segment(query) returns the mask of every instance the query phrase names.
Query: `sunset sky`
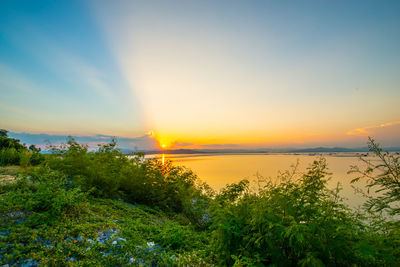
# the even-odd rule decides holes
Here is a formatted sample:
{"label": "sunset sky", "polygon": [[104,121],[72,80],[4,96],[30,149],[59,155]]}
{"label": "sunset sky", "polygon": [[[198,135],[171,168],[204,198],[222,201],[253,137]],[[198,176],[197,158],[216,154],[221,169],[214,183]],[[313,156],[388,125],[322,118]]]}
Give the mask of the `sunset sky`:
{"label": "sunset sky", "polygon": [[53,135],[69,135],[94,136],[99,134],[153,140],[167,148],[238,148],[338,146],[352,147],[365,145],[367,135],[373,136],[385,146],[400,146],[400,1],[209,1],[37,1],[1,0],[0,5],[0,127],[16,133],[43,133]]}

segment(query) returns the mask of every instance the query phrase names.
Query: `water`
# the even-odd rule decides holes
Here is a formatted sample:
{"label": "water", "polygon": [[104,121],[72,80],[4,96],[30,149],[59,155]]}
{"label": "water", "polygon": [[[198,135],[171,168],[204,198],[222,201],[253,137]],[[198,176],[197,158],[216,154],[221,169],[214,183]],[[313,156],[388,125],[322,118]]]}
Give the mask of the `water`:
{"label": "water", "polygon": [[[185,155],[160,154],[158,155],[151,155],[148,157],[156,157],[163,161],[170,160],[175,164],[186,166],[195,172],[201,180],[205,182],[215,190],[219,190],[227,184],[234,183],[244,179],[254,181],[257,174],[270,179],[275,179],[280,171],[288,170],[291,166],[299,162],[297,171],[305,172],[307,167],[321,155],[310,154],[195,154]],[[349,206],[356,207],[363,203],[366,200],[358,194],[356,194],[352,185],[359,187],[365,190],[365,182],[362,181],[351,185],[350,181],[355,178],[355,174],[347,174],[351,165],[363,166],[359,158],[362,153],[331,153],[322,155],[326,158],[331,178],[328,183],[328,187],[334,189],[339,182],[342,188],[341,195]]]}

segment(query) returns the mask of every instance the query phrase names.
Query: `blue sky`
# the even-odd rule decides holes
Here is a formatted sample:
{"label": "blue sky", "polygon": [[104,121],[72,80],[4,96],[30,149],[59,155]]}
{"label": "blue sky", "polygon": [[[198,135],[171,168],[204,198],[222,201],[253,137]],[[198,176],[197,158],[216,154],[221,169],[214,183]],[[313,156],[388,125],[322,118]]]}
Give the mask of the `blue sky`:
{"label": "blue sky", "polygon": [[0,72],[2,121],[10,128],[19,131],[50,132],[69,132],[80,134],[101,132],[110,133],[115,129],[116,134],[143,134],[141,112],[129,87],[121,75],[104,38],[96,24],[86,4],[80,1],[1,1],[0,17]]}
{"label": "blue sky", "polygon": [[149,136],[170,147],[189,147],[230,144],[234,147],[254,148],[269,146],[307,146],[326,145],[357,146],[364,144],[368,135],[376,136],[382,144],[397,146],[400,142],[400,110],[397,103],[400,98],[400,1],[224,1],[0,1],[0,126],[15,132],[86,135],[104,134],[139,138],[151,132]]}

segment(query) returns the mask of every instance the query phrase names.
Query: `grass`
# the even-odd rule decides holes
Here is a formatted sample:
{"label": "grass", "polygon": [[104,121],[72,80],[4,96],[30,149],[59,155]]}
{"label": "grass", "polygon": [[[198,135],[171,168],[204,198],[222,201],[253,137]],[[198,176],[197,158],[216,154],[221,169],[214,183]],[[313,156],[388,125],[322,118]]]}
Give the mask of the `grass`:
{"label": "grass", "polygon": [[194,264],[201,265],[207,265],[199,258],[202,254],[202,248],[206,247],[208,238],[206,232],[199,232],[189,225],[183,225],[173,220],[161,211],[154,210],[144,206],[129,204],[121,201],[92,198],[80,209],[79,214],[66,214],[54,225],[40,225],[36,227],[29,227],[26,223],[27,214],[15,212],[0,221],[0,265],[8,262],[17,265],[25,263],[51,265],[87,265],[91,264],[102,265],[150,265],[156,263],[177,264],[189,261]]}
{"label": "grass", "polygon": [[21,167],[16,165],[13,165],[9,166],[0,166],[0,175],[8,175],[15,176],[21,171]]}
{"label": "grass", "polygon": [[19,166],[0,166],[0,183],[6,183],[11,182],[15,180],[15,178],[21,170],[21,167]]}

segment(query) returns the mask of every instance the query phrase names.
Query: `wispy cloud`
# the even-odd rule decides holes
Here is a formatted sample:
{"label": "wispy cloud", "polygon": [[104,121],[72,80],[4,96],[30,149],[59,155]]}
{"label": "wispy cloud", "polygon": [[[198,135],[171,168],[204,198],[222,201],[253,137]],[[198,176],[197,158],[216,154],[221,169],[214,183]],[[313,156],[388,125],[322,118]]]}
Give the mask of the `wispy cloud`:
{"label": "wispy cloud", "polygon": [[33,91],[30,89],[32,88],[37,88],[37,86],[27,79],[21,74],[9,66],[0,62],[0,92],[4,91],[13,90],[13,91],[17,90],[25,93]]}
{"label": "wispy cloud", "polygon": [[118,100],[115,93],[111,87],[106,81],[106,75],[100,70],[82,58],[71,53],[55,45],[53,48],[54,58],[58,59],[54,62],[50,62],[47,64],[51,65],[55,64],[63,66],[62,68],[55,68],[59,75],[65,79],[76,79],[80,81],[80,83],[84,85],[95,93],[111,101],[115,104],[118,103]]}
{"label": "wispy cloud", "polygon": [[[18,52],[20,58],[12,60],[14,56],[2,56],[0,62],[0,119],[2,127],[15,131],[75,132],[85,135],[99,131],[110,134],[115,133],[119,135],[134,136],[144,132],[143,113],[140,106],[123,78],[115,67],[113,59],[106,49],[102,48],[102,44],[93,44],[89,49],[86,43],[71,45],[72,41],[67,38],[55,38],[53,33],[35,25],[17,23],[15,29],[4,31],[4,38],[14,47],[13,51]],[[1,51],[0,53],[6,55],[8,51]]]}
{"label": "wispy cloud", "polygon": [[[98,95],[117,105],[119,99],[116,96],[116,86],[111,83],[108,78],[109,74],[106,69],[100,67],[86,55],[69,47],[61,41],[52,37],[51,33],[47,33],[37,26],[33,25],[17,25],[19,32],[24,32],[23,36],[15,31],[6,32],[8,39],[13,41],[14,45],[20,48],[22,52],[30,54],[40,67],[44,67],[53,77],[57,77],[63,84],[72,84],[75,88],[78,84],[80,90],[86,90]],[[23,78],[17,89],[23,88],[27,89],[26,83]],[[5,66],[0,66],[2,72]],[[8,81],[9,78],[1,80]],[[13,86],[17,85],[14,81]],[[29,42],[25,41],[29,38]]]}
{"label": "wispy cloud", "polygon": [[400,126],[400,121],[393,121],[395,122],[391,122],[380,124],[380,125],[364,127],[351,130],[346,133],[347,135],[360,136],[365,136],[372,135],[378,131],[390,128],[394,126]]}
{"label": "wispy cloud", "polygon": [[[40,95],[51,89],[45,86],[41,86],[31,79],[26,77],[19,71],[7,65],[0,62],[0,111],[0,117],[5,125],[2,127],[8,126],[11,121],[14,125],[14,120],[18,120],[17,118],[24,118],[33,121],[37,118],[46,118],[46,112],[43,112],[40,107],[40,100],[44,99]],[[27,122],[23,120],[25,124]],[[21,120],[18,121],[21,123]]]}

